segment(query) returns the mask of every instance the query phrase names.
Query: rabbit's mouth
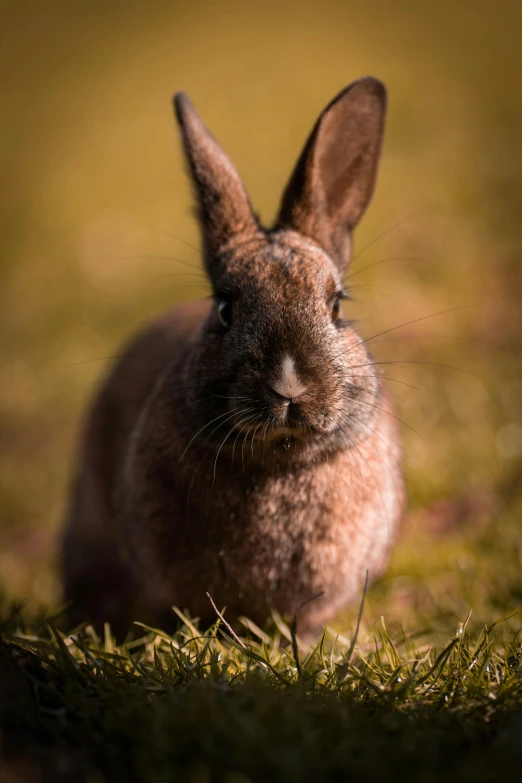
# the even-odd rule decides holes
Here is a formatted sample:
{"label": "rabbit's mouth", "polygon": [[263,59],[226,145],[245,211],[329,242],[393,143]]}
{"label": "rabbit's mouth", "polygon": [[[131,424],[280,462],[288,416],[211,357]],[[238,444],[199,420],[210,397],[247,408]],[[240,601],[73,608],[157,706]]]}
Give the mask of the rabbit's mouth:
{"label": "rabbit's mouth", "polygon": [[275,441],[286,438],[290,438],[294,440],[311,436],[311,430],[304,427],[297,427],[281,426],[276,424],[272,424],[267,427],[263,438],[267,441]]}
{"label": "rabbit's mouth", "polygon": [[237,432],[243,433],[249,442],[273,442],[283,438],[289,438],[293,441],[317,441],[329,436],[336,430],[339,411],[342,407],[342,392],[330,395],[332,399],[325,400],[326,393],[321,393],[322,389],[310,383],[308,388],[292,398],[284,396],[271,386],[267,384],[261,393],[255,391],[237,390],[232,398],[232,405],[236,398],[246,400],[245,406],[232,415],[229,422]]}
{"label": "rabbit's mouth", "polygon": [[283,425],[268,420],[255,427],[247,423],[238,423],[235,428],[238,431],[249,435],[249,439],[257,442],[262,441],[270,441],[285,437],[289,437],[295,439],[307,436],[309,437],[312,431],[310,427],[306,427],[302,425],[295,426]]}
{"label": "rabbit's mouth", "polygon": [[286,439],[293,441],[305,441],[316,440],[326,436],[331,433],[331,428],[320,427],[316,422],[304,421],[302,418],[298,421],[281,421],[268,419],[254,426],[248,423],[238,423],[235,428],[239,431],[244,433],[248,438],[249,442],[260,442],[271,443]]}

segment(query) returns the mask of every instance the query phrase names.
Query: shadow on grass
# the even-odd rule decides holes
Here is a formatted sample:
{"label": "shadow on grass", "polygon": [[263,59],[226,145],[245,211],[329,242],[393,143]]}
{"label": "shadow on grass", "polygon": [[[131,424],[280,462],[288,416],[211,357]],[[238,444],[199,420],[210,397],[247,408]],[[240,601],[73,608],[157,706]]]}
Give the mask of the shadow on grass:
{"label": "shadow on grass", "polygon": [[316,646],[299,649],[291,629],[278,618],[270,635],[249,624],[250,632],[234,640],[219,621],[202,635],[191,620],[179,612],[180,628],[172,637],[149,628],[142,637],[116,647],[108,631],[103,639],[87,626],[69,636],[58,633],[52,624],[29,630],[17,611],[4,619],[0,656],[0,719],[4,780],[31,781],[210,781],[317,781],[402,779],[419,781],[512,779],[522,759],[522,648],[517,638],[508,638],[501,624],[484,629],[477,639],[471,639],[463,623],[444,649],[416,648],[411,641],[392,639],[382,623],[374,629],[374,646],[369,651],[327,632]]}

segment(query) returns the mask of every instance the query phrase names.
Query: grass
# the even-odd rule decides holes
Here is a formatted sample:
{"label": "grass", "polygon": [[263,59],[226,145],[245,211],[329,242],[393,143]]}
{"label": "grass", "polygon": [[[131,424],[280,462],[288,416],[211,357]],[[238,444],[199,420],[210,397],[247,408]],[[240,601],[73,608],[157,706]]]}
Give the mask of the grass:
{"label": "grass", "polygon": [[[147,4],[106,0],[103,15],[93,4],[29,3],[6,9],[0,85],[4,110],[0,205],[2,360],[0,364],[0,592],[5,594],[0,662],[0,781],[227,781],[416,780],[508,780],[519,775],[522,747],[520,614],[514,612],[522,605],[522,520],[521,247],[522,174],[520,90],[522,5],[513,1],[369,0],[250,4],[232,0],[181,5],[161,0]],[[390,90],[388,128],[377,194],[355,237],[355,258],[346,282],[355,299],[349,306],[364,338],[401,325],[369,343],[383,365],[402,420],[410,510],[385,577],[369,589],[356,640],[357,606],[341,614],[316,650],[294,647],[290,625],[277,618],[262,632],[252,628],[235,641],[222,623],[202,635],[185,617],[175,638],[137,628],[135,641],[121,648],[85,629],[63,636],[46,623],[61,599],[56,553],[79,421],[99,378],[130,333],[179,301],[209,293],[185,264],[199,264],[197,228],[188,213],[190,194],[173,129],[169,100],[174,89],[186,89],[239,168],[257,210],[270,222],[286,177],[318,112],[343,85],[367,72],[383,78]],[[8,607],[24,601],[23,612]]]}
{"label": "grass", "polygon": [[235,636],[220,613],[214,626],[203,633],[179,610],[180,629],[171,637],[158,630],[141,628],[139,638],[116,647],[107,628],[103,639],[88,626],[66,636],[41,619],[28,630],[20,613],[14,610],[4,616],[0,660],[0,713],[5,771],[19,776],[11,779],[32,781],[35,768],[44,780],[107,781],[215,781],[317,781],[402,779],[420,781],[514,779],[522,751],[522,643],[519,634],[506,632],[506,622],[494,623],[472,637],[464,620],[440,650],[388,632],[383,619],[371,629],[364,643],[357,637],[358,621],[350,640],[329,631],[309,649],[301,649],[292,628],[275,615],[269,634],[245,620],[245,636]]}

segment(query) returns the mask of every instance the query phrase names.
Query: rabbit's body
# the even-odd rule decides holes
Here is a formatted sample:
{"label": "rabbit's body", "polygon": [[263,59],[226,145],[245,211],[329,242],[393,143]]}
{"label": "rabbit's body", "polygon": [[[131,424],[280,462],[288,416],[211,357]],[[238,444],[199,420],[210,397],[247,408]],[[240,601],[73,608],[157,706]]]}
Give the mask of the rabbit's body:
{"label": "rabbit's body", "polygon": [[[243,614],[262,624],[273,607],[286,616],[297,613],[300,634],[313,634],[343,606],[360,596],[366,570],[373,578],[385,565],[402,511],[404,495],[395,417],[387,394],[361,339],[340,315],[338,299],[350,241],[332,224],[328,247],[318,228],[306,229],[306,215],[315,209],[302,158],[284,198],[278,227],[264,232],[253,217],[234,170],[184,99],[177,107],[193,175],[199,189],[207,267],[215,290],[215,300],[187,304],[156,322],[133,342],[107,379],[87,421],[64,546],[65,594],[84,615],[125,628],[133,618],[160,622],[175,604],[208,621],[213,619],[207,591],[232,619]],[[379,82],[362,79],[362,99],[382,100]],[[364,207],[372,191],[366,186],[367,195],[352,192],[352,218]],[[355,161],[359,169],[375,164],[367,146]],[[302,156],[310,158],[310,140]]]}

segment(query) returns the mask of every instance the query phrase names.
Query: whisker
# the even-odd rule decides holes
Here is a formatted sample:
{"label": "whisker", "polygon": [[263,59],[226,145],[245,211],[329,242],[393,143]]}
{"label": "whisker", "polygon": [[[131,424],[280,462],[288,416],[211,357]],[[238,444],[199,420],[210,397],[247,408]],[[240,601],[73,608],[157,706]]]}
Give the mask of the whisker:
{"label": "whisker", "polygon": [[187,524],[190,530],[192,527],[191,522],[191,518],[189,515],[189,505],[192,489],[197,475],[207,455],[204,453],[202,457],[199,461],[197,466],[193,472],[192,476],[187,493],[185,508],[185,516]]}
{"label": "whisker", "polygon": [[267,418],[262,432],[261,437],[264,443],[266,436],[266,434],[268,427],[270,424],[271,423],[269,418]]}
{"label": "whisker", "polygon": [[[74,366],[103,361],[129,361],[133,360],[140,361],[144,359],[167,359],[172,358],[172,353],[167,353],[165,354],[132,354],[134,355],[119,354],[93,358],[88,360],[84,360],[68,363],[64,366]],[[188,385],[194,385],[193,383]]]}
{"label": "whisker", "polygon": [[243,439],[243,441],[241,451],[242,466],[243,472],[245,468],[244,457],[244,451],[247,438],[251,430],[254,425],[257,418],[257,415],[254,416],[253,424],[250,425],[247,430]]}
{"label": "whisker", "polygon": [[227,421],[232,418],[236,415],[241,415],[244,413],[249,412],[253,408],[248,408],[238,411],[237,409],[232,412],[231,415],[219,423],[212,431],[205,441],[205,445],[207,445],[210,439],[215,432]]}
{"label": "whisker", "polygon": [[[354,299],[351,296],[352,291],[359,288],[372,288],[381,290],[387,293],[397,294],[399,290],[381,284],[373,283],[360,283],[362,284],[349,285],[349,299]],[[362,300],[356,299],[354,301],[360,301]]]}
{"label": "whisker", "polygon": [[[231,413],[229,410],[214,418],[200,429],[196,433],[191,439],[185,448],[179,459],[177,464],[179,465],[193,441],[208,427],[212,425],[215,422]],[[232,412],[232,417],[239,409],[240,406]]]}
{"label": "whisker", "polygon": [[352,263],[359,258],[371,247],[387,235],[398,228],[427,210],[431,206],[436,202],[432,201],[430,202],[386,229],[378,235],[352,257],[351,262]]}
{"label": "whisker", "polygon": [[260,415],[261,420],[260,422],[255,428],[252,435],[251,442],[251,449],[252,457],[254,460],[254,441],[257,430],[263,425],[263,420]]}
{"label": "whisker", "polygon": [[344,279],[349,282],[350,280],[368,270],[376,266],[388,263],[404,261],[408,261],[427,264],[437,269],[438,268],[436,264],[418,256],[398,256],[379,260],[371,263],[347,275]]}
{"label": "whisker", "polygon": [[387,410],[376,405],[359,399],[360,400],[354,400],[351,402],[358,404],[362,404],[367,405],[379,410],[395,419],[400,422],[407,427],[421,440],[428,450],[433,460],[434,458],[433,454],[430,448],[426,442],[418,432],[410,425],[399,417]]}
{"label": "whisker", "polygon": [[334,357],[334,360],[347,353],[353,350],[357,347],[378,337],[408,325],[429,319],[441,315],[476,306],[477,305],[464,305],[442,311],[426,316],[419,317],[384,330],[360,341],[354,345]]}
{"label": "whisker", "polygon": [[[179,466],[182,460],[195,438],[208,426],[220,419],[231,411],[226,411],[225,413],[215,418],[210,422],[198,431],[188,444],[178,461],[177,466]],[[230,416],[220,422],[216,428],[212,431],[205,442],[205,446],[206,446],[210,438],[217,429],[236,414],[241,415],[246,412],[246,408],[242,411],[236,408]],[[205,454],[204,454],[198,465],[198,471],[206,456]],[[177,487],[182,475],[180,474],[176,483],[175,488]]]}
{"label": "whisker", "polygon": [[143,227],[156,232],[161,233],[170,237],[180,242],[189,248],[198,253],[200,253],[200,249],[191,244],[182,238],[169,232],[164,229],[146,224],[138,221],[127,219],[126,222],[134,225]]}
{"label": "whisker", "polygon": [[476,378],[481,377],[470,371],[457,367],[445,364],[435,362],[416,360],[405,360],[401,359],[396,361],[387,361],[371,362],[364,364],[354,366],[350,369],[357,369],[363,367],[385,365],[391,365],[402,366],[408,364],[419,364],[436,366],[461,372]]}
{"label": "whisker", "polygon": [[246,422],[251,421],[256,418],[257,414],[255,413],[248,416],[241,420],[237,423],[236,427],[238,431],[235,439],[233,444],[231,462],[233,466],[234,456],[236,444],[239,437],[242,433],[242,430],[238,427]]}
{"label": "whisker", "polygon": [[[393,399],[398,400],[405,404],[412,405],[419,407],[421,405],[413,400],[397,395],[396,395],[387,390],[387,396]],[[355,385],[351,385],[349,388],[364,393],[368,392],[366,388]],[[358,400],[354,400],[355,403]]]}
{"label": "whisker", "polygon": [[386,338],[382,340],[375,340],[379,343],[393,341],[397,341],[407,339],[424,339],[443,340],[447,340],[464,341],[469,342],[471,338],[465,337],[456,336],[440,335],[415,335],[405,335],[397,337]]}
{"label": "whisker", "polygon": [[192,405],[200,403],[212,399],[210,396],[209,397],[203,398],[189,402],[175,409],[172,413],[176,413],[183,409]]}
{"label": "whisker", "polygon": [[240,399],[242,400],[255,401],[250,398],[242,396],[230,396],[220,395],[216,393],[212,393],[212,396],[215,397],[228,400],[235,399]]}
{"label": "whisker", "polygon": [[[397,464],[405,480],[406,478],[404,471],[399,459],[391,447],[384,439],[381,435],[375,431],[375,429],[354,414],[352,414],[357,421],[359,422],[360,426],[363,426],[367,429],[381,441],[386,448],[387,448]],[[376,449],[375,444],[372,444]],[[371,442],[371,435],[370,440]]]}
{"label": "whisker", "polygon": [[236,427],[233,425],[229,429],[228,433],[226,435],[223,439],[216,453],[214,461],[213,470],[213,475],[212,486],[214,486],[216,477],[217,462],[221,451],[225,443],[228,438],[232,433]]}
{"label": "whisker", "polygon": [[[381,375],[377,375],[378,378],[386,380],[395,382],[409,387],[413,389],[418,391],[420,387],[417,387],[404,381],[387,376]],[[351,378],[354,377],[373,378],[374,376],[366,374],[357,374],[351,373],[349,377]]]}
{"label": "whisker", "polygon": [[146,254],[141,255],[125,256],[118,257],[117,260],[123,261],[126,260],[164,260],[180,264],[196,270],[201,276],[208,280],[204,275],[202,268],[196,265],[179,258],[169,256]]}
{"label": "whisker", "polygon": [[[433,486],[431,481],[425,471],[421,467],[416,460],[413,459],[410,454],[409,455],[403,447],[402,452],[403,457],[413,466],[430,486]],[[398,457],[395,454],[389,445],[381,438],[382,442],[387,446],[398,465],[398,466],[406,482],[406,475]],[[374,434],[380,437],[376,431],[367,423],[364,425]],[[374,413],[369,414],[378,422],[378,416]],[[353,414],[352,413],[362,426],[363,421]]]}

